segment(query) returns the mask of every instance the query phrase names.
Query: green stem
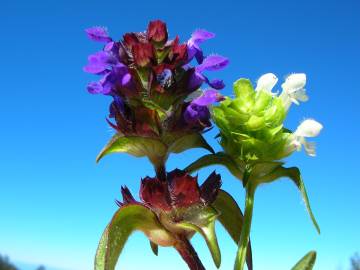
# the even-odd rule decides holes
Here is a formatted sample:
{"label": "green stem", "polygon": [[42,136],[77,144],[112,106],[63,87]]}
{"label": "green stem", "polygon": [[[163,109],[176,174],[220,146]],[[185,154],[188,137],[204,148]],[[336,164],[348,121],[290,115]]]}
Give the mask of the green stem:
{"label": "green stem", "polygon": [[253,211],[253,207],[255,191],[256,187],[251,185],[249,182],[246,188],[246,194],[245,209],[243,226],[241,232],[240,239],[238,245],[238,250],[236,258],[234,270],[243,270],[246,258],[247,250],[249,239],[251,227],[252,217]]}

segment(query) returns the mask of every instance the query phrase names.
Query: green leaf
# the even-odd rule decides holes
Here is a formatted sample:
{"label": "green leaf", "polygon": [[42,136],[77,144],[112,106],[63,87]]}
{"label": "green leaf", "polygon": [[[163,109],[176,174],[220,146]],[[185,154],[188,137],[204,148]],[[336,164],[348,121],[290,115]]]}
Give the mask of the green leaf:
{"label": "green leaf", "polygon": [[217,152],[219,153],[213,154],[205,155],[185,168],[185,172],[186,171],[190,173],[200,170],[199,169],[213,165],[217,165],[217,164],[225,166],[233,175],[239,179],[242,179],[243,174],[244,170],[243,170],[242,166],[240,166],[228,155],[222,152]]}
{"label": "green leaf", "polygon": [[291,270],[312,270],[314,266],[316,259],[316,253],[315,251],[311,251],[305,255]]}
{"label": "green leaf", "polygon": [[199,233],[203,236],[211,253],[214,263],[218,269],[221,263],[221,255],[215,231],[215,221],[219,214],[214,208],[210,206],[204,209],[199,212],[195,211],[192,216],[184,217],[185,221],[178,223],[177,225],[182,228],[187,229],[194,230]]}
{"label": "green leaf", "polygon": [[116,212],[107,228],[106,229],[100,241],[95,261],[95,270],[114,270],[119,257],[126,242],[131,233],[137,230],[142,231],[153,243],[160,244],[163,246],[174,246],[175,240],[163,226],[159,222],[155,214],[151,210],[141,205],[135,204],[133,205],[123,206]]}
{"label": "green leaf", "polygon": [[152,250],[152,251],[154,254],[154,255],[158,256],[158,245],[154,243],[151,241],[150,242],[150,246]]}
{"label": "green leaf", "polygon": [[300,171],[297,167],[293,167],[287,168],[280,166],[275,170],[271,173],[267,175],[262,177],[259,181],[263,183],[266,182],[271,182],[282,177],[287,177],[291,179],[295,184],[299,190],[301,194],[305,204],[306,208],[315,227],[318,233],[320,234],[320,230],[319,226],[311,209],[305,186],[301,176]]}
{"label": "green leaf", "polygon": [[102,235],[96,252],[95,261],[94,266],[95,270],[105,269],[106,248],[106,247],[108,240],[108,226],[107,226]]}
{"label": "green leaf", "polygon": [[174,141],[169,147],[168,152],[176,153],[180,153],[188,149],[195,148],[203,148],[211,152],[212,153],[214,153],[214,151],[210,145],[209,145],[201,134],[197,133],[192,133],[181,137]]}
{"label": "green leaf", "polygon": [[270,161],[272,162],[259,162],[252,164],[251,163],[251,168],[249,176],[249,181],[254,182],[256,182],[257,185],[261,183],[262,179],[266,179],[266,176],[272,173],[284,163],[282,162]]}
{"label": "green leaf", "polygon": [[[240,236],[243,223],[243,214],[241,210],[236,202],[231,195],[221,189],[218,194],[216,199],[212,205],[216,209],[220,212],[218,219],[227,231],[237,246],[240,239]],[[250,240],[249,242],[247,252],[246,262],[249,270],[253,269],[251,245]]]}
{"label": "green leaf", "polygon": [[118,135],[116,133],[110,141],[101,151],[99,155],[97,156],[96,160],[97,162],[103,157],[109,154],[114,153],[127,153],[134,156],[139,157],[147,156],[151,161],[155,161],[161,159],[167,155],[167,149],[166,145],[159,140],[151,138],[144,137],[128,136],[127,137]]}

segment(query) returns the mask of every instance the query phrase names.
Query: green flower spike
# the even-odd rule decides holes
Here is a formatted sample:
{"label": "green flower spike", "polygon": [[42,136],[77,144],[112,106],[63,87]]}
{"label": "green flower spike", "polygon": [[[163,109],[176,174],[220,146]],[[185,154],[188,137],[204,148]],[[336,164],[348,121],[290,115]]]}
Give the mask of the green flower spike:
{"label": "green flower spike", "polygon": [[282,177],[288,177],[294,182],[301,193],[311,218],[318,232],[320,232],[319,227],[311,210],[305,188],[298,168],[285,168],[281,160],[303,147],[309,156],[315,156],[315,143],[307,142],[305,138],[318,136],[323,126],[315,120],[308,119],[301,123],[294,133],[283,126],[288,111],[292,103],[298,104],[308,100],[304,87],[306,82],[306,74],[293,74],[287,77],[282,86],[283,91],[279,96],[271,91],[279,79],[273,74],[269,73],[259,77],[255,90],[249,79],[239,79],[234,84],[235,99],[227,98],[217,106],[212,108],[212,117],[220,131],[218,136],[224,152],[204,156],[187,167],[187,171],[192,172],[209,165],[220,164],[226,166],[233,175],[242,181],[243,185],[246,190],[245,213],[235,265],[235,270],[243,270],[249,239],[255,191],[260,184],[272,182]]}

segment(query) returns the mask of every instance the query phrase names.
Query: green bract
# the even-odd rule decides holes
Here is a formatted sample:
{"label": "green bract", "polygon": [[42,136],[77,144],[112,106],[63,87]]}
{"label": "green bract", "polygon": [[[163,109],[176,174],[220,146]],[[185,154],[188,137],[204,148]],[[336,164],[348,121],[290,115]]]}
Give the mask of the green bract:
{"label": "green bract", "polygon": [[292,151],[287,147],[293,136],[291,132],[283,127],[283,123],[287,112],[282,101],[279,97],[272,95],[271,92],[264,90],[255,91],[251,83],[248,79],[239,79],[234,84],[235,99],[228,98],[219,105],[212,108],[212,115],[213,119],[220,130],[221,144],[225,152],[237,160],[241,160],[247,162],[279,160],[289,155]]}

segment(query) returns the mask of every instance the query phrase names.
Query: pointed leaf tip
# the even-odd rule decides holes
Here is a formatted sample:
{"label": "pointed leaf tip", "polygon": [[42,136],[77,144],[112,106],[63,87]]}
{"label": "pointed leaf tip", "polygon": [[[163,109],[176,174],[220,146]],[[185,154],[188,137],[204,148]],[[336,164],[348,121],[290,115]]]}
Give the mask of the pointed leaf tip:
{"label": "pointed leaf tip", "polygon": [[214,152],[213,148],[209,145],[202,135],[198,133],[192,133],[181,137],[174,141],[169,147],[168,152],[176,153],[180,153],[186,150],[194,148],[203,148],[207,150],[212,153],[214,153]]}
{"label": "pointed leaf tip", "polygon": [[112,137],[112,138],[108,143],[101,151],[97,157],[95,162],[97,162],[105,156],[112,153],[127,153],[136,157],[142,157],[147,156],[151,160],[156,160],[157,157],[161,157],[166,156],[167,150],[166,145],[157,139],[144,137],[130,136],[121,136],[117,134]]}
{"label": "pointed leaf tip", "polygon": [[150,246],[152,250],[152,251],[154,254],[154,255],[158,256],[158,245],[153,242],[150,240]]}
{"label": "pointed leaf tip", "polygon": [[315,264],[316,259],[316,255],[317,255],[315,251],[311,251],[305,255],[291,270],[312,270]]}
{"label": "pointed leaf tip", "polygon": [[280,166],[279,167],[269,174],[261,178],[261,182],[265,183],[266,182],[271,182],[276,180],[282,177],[287,177],[291,179],[295,184],[300,192],[308,213],[318,233],[320,234],[320,228],[318,224],[312,211],[307,193],[304,182],[303,182],[300,171],[297,167],[293,167],[287,168]]}

